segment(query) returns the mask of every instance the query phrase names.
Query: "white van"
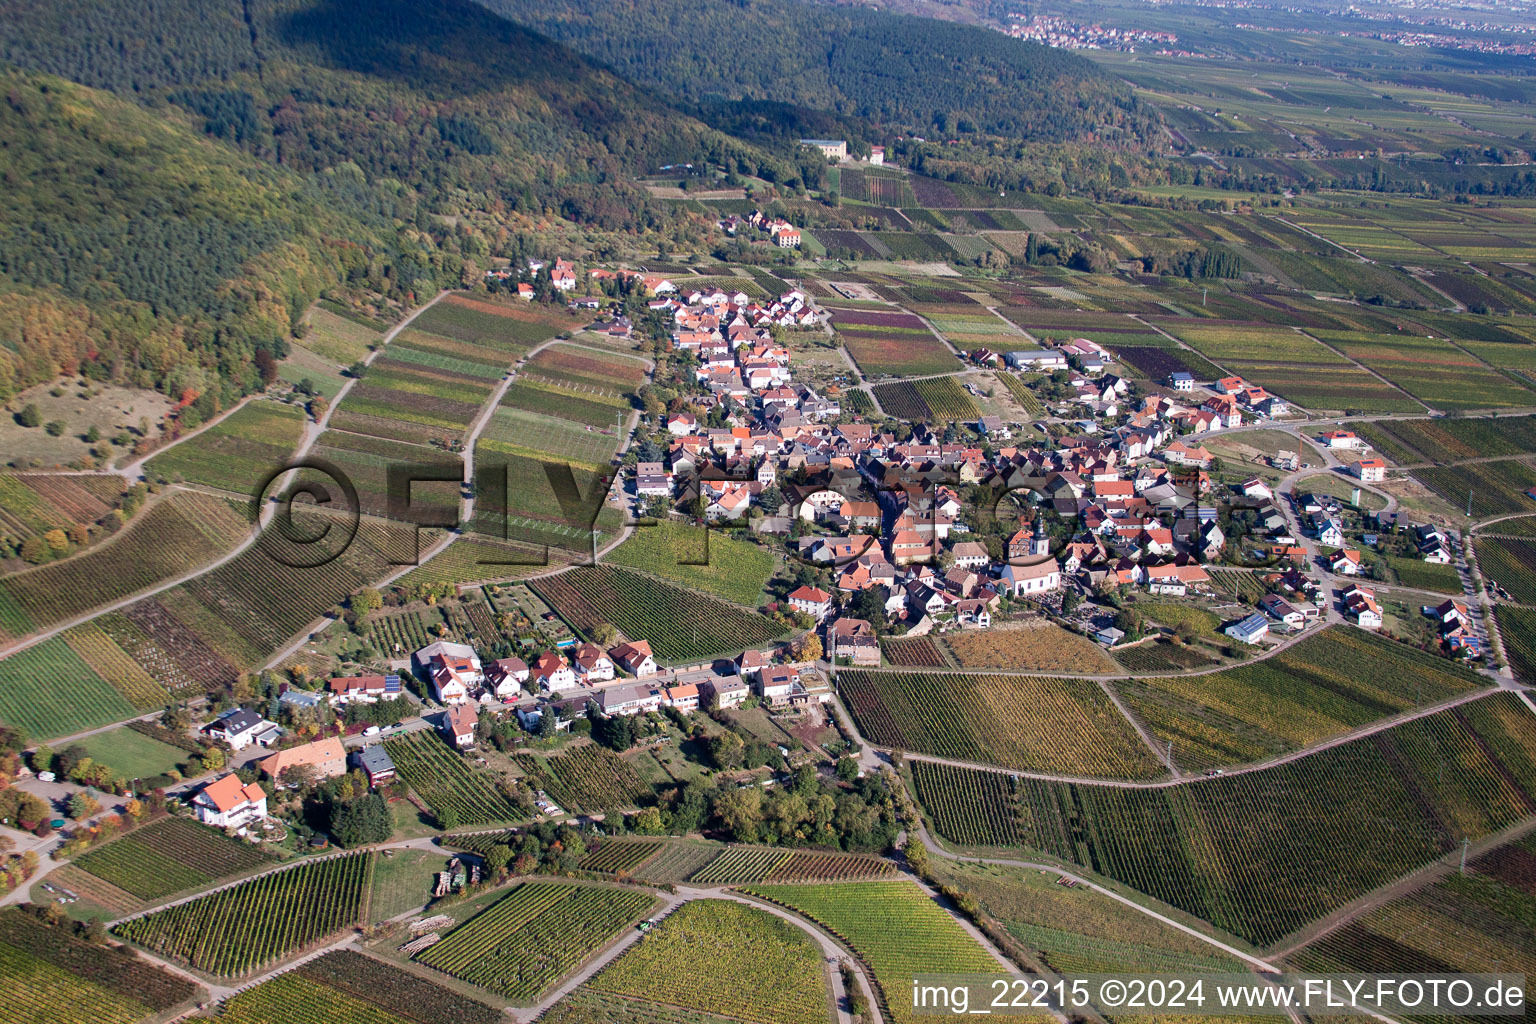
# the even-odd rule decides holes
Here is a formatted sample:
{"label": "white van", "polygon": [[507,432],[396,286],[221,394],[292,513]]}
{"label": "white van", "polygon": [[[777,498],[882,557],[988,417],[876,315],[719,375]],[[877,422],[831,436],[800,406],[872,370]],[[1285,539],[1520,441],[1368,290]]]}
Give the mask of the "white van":
{"label": "white van", "polygon": [[381,731],[378,726],[371,726],[363,731],[362,736],[369,737],[378,735]]}

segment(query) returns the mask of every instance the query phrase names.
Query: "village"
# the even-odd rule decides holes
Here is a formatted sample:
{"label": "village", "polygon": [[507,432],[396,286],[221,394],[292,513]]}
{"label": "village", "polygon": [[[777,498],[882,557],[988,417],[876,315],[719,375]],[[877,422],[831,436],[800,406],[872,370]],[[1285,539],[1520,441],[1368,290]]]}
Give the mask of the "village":
{"label": "village", "polygon": [[[1041,348],[963,353],[969,364],[1052,385],[1054,409],[1040,421],[872,423],[843,404],[848,392],[798,381],[786,332],[825,332],[834,319],[801,289],[754,301],[745,291],[680,284],[663,274],[593,267],[587,282],[635,290],[665,326],[667,348],[688,366],[690,393],[645,427],[610,496],[638,523],[694,523],[768,544],[785,565],[783,598],[770,608],[797,626],[792,639],[689,664],[659,663],[646,636],[625,636],[603,646],[558,628],[520,654],[495,656],[468,643],[439,640],[397,657],[388,673],[331,676],[316,690],[286,687],[276,704],[366,721],[368,706],[405,697],[404,675],[421,704],[416,728],[431,728],[453,749],[471,752],[490,735],[483,723],[514,722],[529,738],[557,736],[585,719],[727,711],[748,705],[794,716],[830,703],[836,669],[886,665],[881,639],[936,636],[1040,618],[1055,621],[1110,651],[1146,640],[1122,612],[1139,595],[1228,610],[1222,654],[1233,660],[1339,621],[1375,632],[1386,620],[1366,553],[1388,546],[1433,566],[1453,561],[1457,540],[1440,529],[1360,506],[1360,490],[1382,482],[1386,465],[1355,432],[1293,425],[1294,446],[1264,458],[1274,473],[1243,478],[1212,474],[1221,460],[1205,445],[1255,426],[1287,426],[1294,413],[1284,400],[1235,376],[1204,382],[1181,370],[1152,385],[1119,375],[1111,352],[1084,336]],[[273,783],[298,776],[311,783],[358,769],[374,786],[392,783],[396,767],[376,736],[406,728],[400,722],[296,745],[275,722],[252,709],[222,711],[203,731],[234,750],[276,747],[251,765]],[[261,788],[228,774],[200,791],[192,806],[209,825],[239,826],[267,815]],[[1450,598],[1421,606],[1417,616],[1449,657],[1480,657],[1484,633],[1465,600]],[[487,274],[520,297],[580,291],[577,264],[559,257]],[[590,330],[628,339],[634,327],[620,303],[575,296],[570,308],[603,310]],[[798,233],[786,223],[756,214],[722,226],[756,233],[769,246],[798,245]],[[1283,489],[1274,478],[1318,480],[1308,459],[1321,457],[1352,503],[1328,493]],[[1235,568],[1258,586],[1247,606],[1225,597],[1212,576]],[[542,791],[534,797],[545,811],[561,811]]]}

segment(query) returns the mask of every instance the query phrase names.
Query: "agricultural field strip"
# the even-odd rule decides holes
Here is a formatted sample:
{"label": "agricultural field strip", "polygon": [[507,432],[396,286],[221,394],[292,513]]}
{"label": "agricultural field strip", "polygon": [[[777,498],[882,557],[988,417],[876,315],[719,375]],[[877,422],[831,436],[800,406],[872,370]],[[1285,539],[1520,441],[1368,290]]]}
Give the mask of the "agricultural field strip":
{"label": "agricultural field strip", "polygon": [[[1349,361],[1354,365],[1423,406],[1429,412],[1432,408],[1430,403],[1410,392],[1407,388],[1388,377],[1382,372],[1343,351],[1340,346],[1322,337],[1322,332],[1316,330],[1308,331],[1300,327],[1295,327],[1297,332],[1315,341]],[[1496,374],[1501,372],[1470,353],[1465,353],[1491,372]]]}
{"label": "agricultural field strip", "polygon": [[[0,660],[44,641],[68,629],[90,621],[104,614],[120,610],[145,598],[151,597],[206,574],[232,561],[257,543],[260,531],[254,530],[245,541],[215,561],[176,578],[162,582],[148,589],[55,625],[0,650]],[[357,379],[352,377],[329,405],[324,419],[309,432],[293,454],[294,458],[302,458],[324,430],[329,417],[339,406],[346,391]],[[403,320],[385,335],[379,347],[369,354],[366,360],[372,360],[398,333],[406,328],[414,319],[451,292],[444,290]],[[215,426],[244,406],[249,398],[229,408],[227,412],[211,420],[199,429],[158,450],[156,455]],[[130,473],[142,468],[142,461],[124,468],[124,472]]]}
{"label": "agricultural field strip", "polygon": [[[351,855],[356,851],[339,850],[330,854],[278,864],[269,870],[241,876],[211,887],[166,902],[153,904],[117,918],[106,920],[110,929],[124,923],[184,904],[276,874]],[[411,840],[398,841],[367,848],[371,850],[403,849],[409,848]]]}
{"label": "agricultural field strip", "polygon": [[[1485,687],[1404,713],[1379,720],[1361,728],[1335,736],[1321,742],[1258,762],[1226,769],[1222,775],[1229,777],[1265,770],[1348,743],[1403,724],[1507,691],[1494,687]],[[1112,788],[1137,789],[1159,789],[1199,782],[1204,775],[1190,775],[1158,780],[1115,780],[1091,777],[1056,775],[1001,767],[991,764],[971,762],[903,750],[903,758],[1047,782],[1072,783]],[[1142,673],[1138,677],[1181,675],[1194,676],[1229,670],[1229,666],[1217,666],[1210,669],[1180,673]],[[970,674],[1013,675],[1017,673],[969,670]],[[861,734],[859,738],[866,746],[880,747]],[[842,710],[851,722],[853,717],[838,697]],[[886,669],[866,669],[865,672],[894,672]],[[943,670],[956,673],[962,670]]]}

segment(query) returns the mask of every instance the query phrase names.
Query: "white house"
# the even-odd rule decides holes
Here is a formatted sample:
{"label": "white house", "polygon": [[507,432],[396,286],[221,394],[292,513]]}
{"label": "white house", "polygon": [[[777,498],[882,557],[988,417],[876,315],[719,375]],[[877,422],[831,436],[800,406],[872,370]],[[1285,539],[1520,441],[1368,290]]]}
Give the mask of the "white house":
{"label": "white house", "polygon": [[493,661],[486,671],[486,682],[488,694],[502,700],[514,699],[522,693],[522,684],[530,678],[529,666],[521,659],[514,656]]}
{"label": "white house", "polygon": [[1306,618],[1303,612],[1277,594],[1267,594],[1260,600],[1259,607],[1289,628],[1300,628],[1305,624]]}
{"label": "white house", "polygon": [[1346,549],[1334,553],[1329,560],[1330,571],[1340,575],[1359,575],[1362,570],[1361,555],[1358,550]]}
{"label": "white house", "polygon": [[809,586],[801,586],[788,595],[789,604],[795,611],[807,614],[819,621],[825,618],[831,611],[832,595],[818,588]]}
{"label": "white house", "polygon": [[441,726],[445,736],[458,748],[463,749],[473,746],[478,717],[472,704],[461,704],[450,707],[443,717]]}
{"label": "white house", "polygon": [[575,688],[578,683],[576,674],[563,656],[553,651],[545,651],[537,657],[531,667],[531,678],[538,686],[554,691]]}
{"label": "white house", "polygon": [[417,651],[413,658],[421,672],[431,681],[435,697],[440,703],[451,705],[467,701],[471,693],[479,689],[485,679],[480,659],[470,645],[438,641]]}
{"label": "white house", "polygon": [[226,828],[236,827],[267,817],[267,797],[261,786],[254,782],[245,785],[235,774],[229,774],[207,785],[193,797],[192,803],[198,819],[208,825]]}
{"label": "white house", "polygon": [[1366,483],[1379,483],[1385,481],[1386,463],[1381,459],[1372,457],[1361,459],[1351,465],[1350,470],[1357,478]]}
{"label": "white house", "polygon": [[284,734],[280,726],[267,720],[255,711],[246,709],[235,709],[225,713],[202,730],[209,738],[227,743],[233,750],[239,751],[254,743],[262,747],[268,747]]}
{"label": "white house", "polygon": [[573,666],[582,684],[588,686],[613,680],[616,674],[613,662],[601,648],[594,644],[586,643],[577,647],[573,653]]}
{"label": "white house", "polygon": [[707,698],[720,708],[730,708],[739,706],[751,696],[751,687],[739,676],[731,676],[727,678],[719,678],[708,680],[702,684]]}
{"label": "white house", "polygon": [[649,640],[638,640],[622,644],[612,649],[609,653],[613,660],[627,672],[638,678],[644,678],[657,674],[658,666],[653,656]]}
{"label": "white house", "polygon": [[1068,361],[1066,355],[1059,351],[1033,350],[1021,350],[1007,353],[1004,358],[1008,367],[1015,369],[1036,369],[1048,371],[1068,368]]}
{"label": "white house", "polygon": [[759,695],[770,704],[782,704],[790,701],[800,680],[799,671],[791,667],[771,667],[763,670],[759,677],[758,684]]}

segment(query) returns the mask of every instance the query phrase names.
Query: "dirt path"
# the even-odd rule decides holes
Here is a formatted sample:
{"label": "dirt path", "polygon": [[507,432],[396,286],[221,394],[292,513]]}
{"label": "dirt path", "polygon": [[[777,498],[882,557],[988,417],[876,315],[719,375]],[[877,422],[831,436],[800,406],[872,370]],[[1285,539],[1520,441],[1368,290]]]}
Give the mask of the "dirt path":
{"label": "dirt path", "polygon": [[[476,499],[472,491],[469,497],[461,497],[459,525],[418,554],[416,563],[402,566],[372,584],[376,588],[390,585],[442,553],[462,537],[473,522]],[[517,380],[517,373],[510,369],[483,403],[475,418],[468,426],[464,440],[463,467],[464,479],[473,480],[476,443],[496,411],[510,386]],[[309,642],[314,634],[324,629],[334,620],[328,615],[314,620],[291,642],[271,658],[263,667],[271,669],[293,656]],[[632,411],[615,457],[621,458],[632,442],[639,412]],[[595,561],[629,537],[634,528],[626,524],[616,537],[599,549],[594,548],[592,556]],[[546,349],[558,345],[572,345],[569,341],[551,339],[532,349],[521,359],[525,362]],[[571,566],[567,564],[521,578],[535,578],[567,571]],[[653,359],[633,353],[616,353],[645,363],[653,373],[655,366]]]}
{"label": "dirt path", "polygon": [[[1306,747],[1250,764],[1224,769],[1222,775],[1228,777],[1269,770],[1428,716],[1503,692],[1497,687],[1483,687],[1437,703],[1398,714]],[[1066,783],[1124,789],[1163,789],[1205,781],[1204,774],[1181,774],[1175,777],[1151,780],[1130,780],[1084,777],[1029,771],[902,750],[900,755],[909,761],[922,761],[956,768],[983,771],[1046,782]],[[838,698],[834,698],[851,733],[866,752],[888,755],[897,751],[873,743],[861,734],[856,723]],[[880,763],[878,756],[866,766],[878,767]]]}
{"label": "dirt path", "polygon": [[[261,507],[258,522],[246,539],[224,555],[195,569],[111,603],[96,608],[0,649],[0,658],[4,658],[41,643],[67,630],[107,613],[123,609],[139,601],[171,589],[226,564],[256,544],[264,528],[270,523],[275,504],[270,502]],[[334,412],[347,392],[357,381],[353,377],[343,386],[318,422],[306,421],[305,432],[292,458],[298,459],[305,457],[325,428]],[[443,291],[426,304],[414,311],[386,334],[380,347],[371,352],[365,362],[369,363],[383,351],[388,342],[417,317],[451,292]],[[280,482],[274,480],[269,490],[276,488]]]}

